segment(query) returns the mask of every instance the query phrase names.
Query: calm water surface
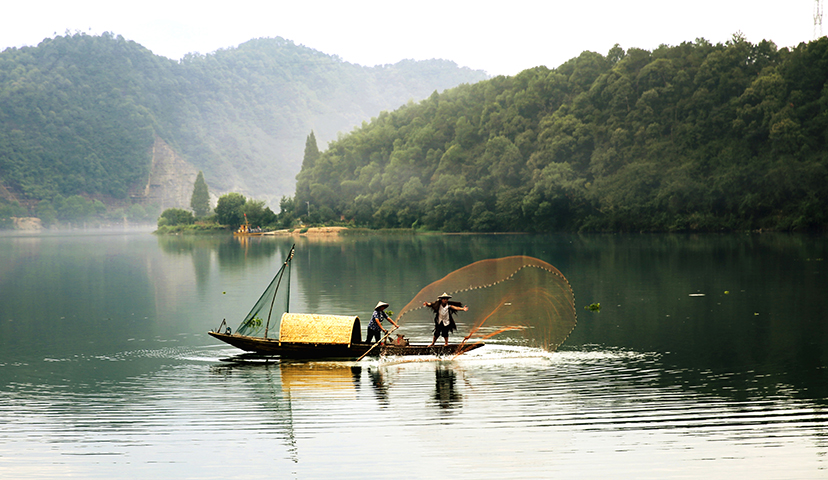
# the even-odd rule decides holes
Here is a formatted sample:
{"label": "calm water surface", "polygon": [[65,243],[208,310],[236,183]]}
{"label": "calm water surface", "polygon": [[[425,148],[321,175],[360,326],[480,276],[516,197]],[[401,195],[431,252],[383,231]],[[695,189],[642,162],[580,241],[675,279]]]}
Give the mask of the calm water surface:
{"label": "calm water surface", "polygon": [[[251,239],[245,242],[225,237],[155,237],[146,233],[88,236],[1,237],[0,250],[0,478],[154,478],[158,479],[357,478],[587,478],[828,479],[828,282],[826,237],[780,235],[644,236],[356,236],[333,241],[298,239],[291,286],[293,311],[367,315],[379,299],[398,311],[423,286],[475,260],[519,254],[534,256],[555,265],[567,276],[575,292],[580,322],[561,350],[552,354],[532,349],[507,336],[454,361],[436,359],[231,365],[217,360],[238,352],[205,335],[225,318],[234,329],[276,272],[293,239]],[[428,340],[428,323],[404,325],[403,331],[415,340]],[[601,302],[601,313],[586,312],[584,305]]]}

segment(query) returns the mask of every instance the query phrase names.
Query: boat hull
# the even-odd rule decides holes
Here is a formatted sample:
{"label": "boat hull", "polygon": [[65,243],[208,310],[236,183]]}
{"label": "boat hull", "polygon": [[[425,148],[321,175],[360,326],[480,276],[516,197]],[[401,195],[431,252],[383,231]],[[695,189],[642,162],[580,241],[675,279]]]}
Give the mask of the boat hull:
{"label": "boat hull", "polygon": [[431,347],[426,345],[380,345],[372,349],[372,343],[341,344],[297,343],[278,342],[278,340],[225,334],[217,332],[207,332],[211,336],[240,349],[257,355],[274,356],[293,359],[358,359],[368,352],[368,356],[377,356],[386,355],[397,356],[428,355],[443,356],[463,353],[484,346],[481,342],[462,344],[436,345]]}

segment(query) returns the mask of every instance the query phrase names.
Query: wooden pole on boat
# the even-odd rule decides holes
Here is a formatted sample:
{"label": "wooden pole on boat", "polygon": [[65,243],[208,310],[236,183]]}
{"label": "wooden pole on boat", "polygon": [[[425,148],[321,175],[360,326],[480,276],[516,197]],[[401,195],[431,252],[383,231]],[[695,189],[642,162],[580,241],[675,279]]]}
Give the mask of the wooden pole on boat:
{"label": "wooden pole on boat", "polygon": [[[290,276],[290,272],[288,264],[292,259],[294,252],[295,244],[293,244],[285,261],[281,270],[281,275],[277,283],[276,288],[274,291],[273,296],[268,314],[267,321],[265,329],[264,338],[267,338],[272,312],[274,305],[276,297],[276,293],[278,290],[286,269],[288,273],[288,291],[287,300],[289,303],[289,292]],[[245,216],[246,219],[246,213]]]}
{"label": "wooden pole on boat", "polygon": [[378,345],[381,343],[392,333],[398,328],[398,326],[388,331],[379,341],[374,344],[361,356],[356,360],[357,362],[364,358],[369,353]]}

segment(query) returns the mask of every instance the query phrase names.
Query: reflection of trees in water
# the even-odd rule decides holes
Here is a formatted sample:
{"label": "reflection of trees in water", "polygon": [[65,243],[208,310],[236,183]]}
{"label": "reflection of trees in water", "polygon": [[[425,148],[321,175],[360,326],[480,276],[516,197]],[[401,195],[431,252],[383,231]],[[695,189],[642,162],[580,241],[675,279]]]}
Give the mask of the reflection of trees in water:
{"label": "reflection of trees in water", "polygon": [[435,371],[435,391],[434,398],[438,406],[442,409],[452,409],[461,406],[462,396],[457,390],[456,385],[457,376],[455,371],[451,368],[440,364]]}
{"label": "reflection of trees in water", "polygon": [[240,237],[225,234],[223,235],[161,235],[157,236],[159,246],[164,253],[176,255],[190,255],[197,251],[203,251],[216,252],[220,265],[227,266],[239,266],[240,260],[266,258],[273,256],[282,247],[291,245],[292,239],[272,236]]}
{"label": "reflection of trees in water", "polygon": [[306,295],[307,310],[314,312],[330,307],[324,303],[337,295],[336,313],[357,315],[367,319],[378,300],[389,302],[392,310],[397,311],[409,301],[426,285],[465,265],[484,258],[515,253],[506,242],[493,242],[491,236],[443,235],[386,235],[378,234],[360,235],[349,234],[340,237],[339,241],[311,242],[299,238],[293,265],[302,292],[327,292],[326,298],[320,295]]}
{"label": "reflection of trees in water", "polygon": [[[818,399],[828,396],[828,372],[823,367],[828,361],[828,327],[816,318],[823,318],[826,305],[824,291],[828,278],[823,259],[828,255],[828,242],[818,236],[767,233],[759,235],[590,235],[573,237],[570,260],[574,266],[568,276],[582,304],[578,307],[582,320],[566,344],[572,347],[590,344],[610,345],[642,352],[670,352],[663,358],[692,378],[702,371],[709,375],[738,375],[749,370],[758,373],[746,376],[743,385],[717,391],[746,396],[758,390],[773,394],[780,384],[793,385],[797,396]],[[601,301],[603,309],[597,314],[583,312],[583,304]],[[673,376],[667,375],[664,384],[678,381]],[[705,296],[688,297],[691,293]]]}
{"label": "reflection of trees in water", "polygon": [[210,270],[211,252],[206,249],[196,249],[192,251],[192,258],[197,286],[201,287],[205,285],[208,278]]}
{"label": "reflection of trees in water", "polygon": [[226,234],[222,235],[161,235],[157,237],[159,246],[164,253],[174,255],[191,256],[193,262],[197,284],[202,286],[208,278],[213,258],[217,259],[219,267],[223,269],[231,269],[241,267],[248,261],[271,257],[285,247],[289,248],[290,239],[271,237],[239,237]]}

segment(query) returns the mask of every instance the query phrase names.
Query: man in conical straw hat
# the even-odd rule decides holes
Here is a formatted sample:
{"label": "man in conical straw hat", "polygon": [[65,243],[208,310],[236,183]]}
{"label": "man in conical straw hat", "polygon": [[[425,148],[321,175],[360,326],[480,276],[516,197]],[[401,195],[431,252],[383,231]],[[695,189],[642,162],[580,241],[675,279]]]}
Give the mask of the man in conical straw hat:
{"label": "man in conical straw hat", "polygon": [[376,338],[376,342],[381,339],[381,331],[386,333],[389,331],[382,326],[382,320],[387,320],[397,328],[398,326],[386,313],[385,311],[389,304],[385,302],[379,301],[372,314],[372,316],[367,329],[367,336],[366,343],[372,343],[372,339]]}
{"label": "man in conical straw hat", "polygon": [[435,316],[434,320],[435,324],[433,340],[429,346],[433,346],[436,342],[441,335],[445,340],[445,345],[448,345],[448,340],[449,334],[457,329],[456,324],[453,318],[453,314],[458,311],[468,311],[468,306],[464,306],[458,302],[449,302],[451,296],[444,292],[442,295],[438,296],[438,300],[434,302],[424,302],[424,306],[431,308],[435,312]]}

